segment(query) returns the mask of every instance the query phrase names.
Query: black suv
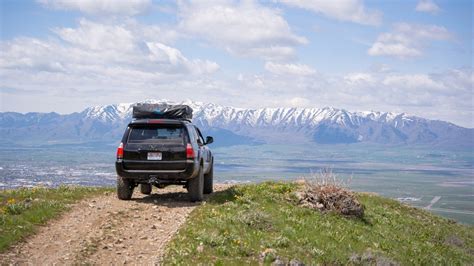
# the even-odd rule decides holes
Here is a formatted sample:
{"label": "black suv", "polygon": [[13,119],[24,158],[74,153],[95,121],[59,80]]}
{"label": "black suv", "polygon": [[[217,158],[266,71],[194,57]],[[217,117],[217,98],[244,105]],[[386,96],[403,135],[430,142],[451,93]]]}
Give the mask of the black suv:
{"label": "black suv", "polygon": [[213,156],[207,145],[213,142],[213,138],[208,136],[205,141],[199,129],[188,120],[184,119],[138,119],[131,122],[126,129],[121,142],[117,150],[116,170],[118,175],[117,184],[118,199],[127,200],[131,199],[134,188],[140,184],[140,191],[145,194],[150,194],[153,185],[159,188],[163,188],[168,185],[183,185],[187,188],[191,201],[201,201],[204,194],[213,193]]}

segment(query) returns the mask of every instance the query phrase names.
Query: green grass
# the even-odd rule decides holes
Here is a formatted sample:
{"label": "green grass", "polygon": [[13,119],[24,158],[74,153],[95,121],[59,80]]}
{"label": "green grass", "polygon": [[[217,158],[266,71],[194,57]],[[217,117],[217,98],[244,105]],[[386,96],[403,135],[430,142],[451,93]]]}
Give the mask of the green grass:
{"label": "green grass", "polygon": [[13,244],[19,241],[25,237],[34,233],[38,226],[44,224],[49,220],[56,217],[64,211],[68,210],[70,204],[87,197],[96,195],[113,190],[109,188],[77,187],[62,186],[57,188],[26,188],[0,191],[0,252],[4,251]]}
{"label": "green grass", "polygon": [[298,189],[298,184],[266,182],[261,184],[237,186],[215,194],[204,204],[194,210],[185,224],[169,245],[164,260],[165,264],[209,264],[222,265],[270,263],[277,257],[286,263],[293,259],[309,264],[372,264],[392,262],[403,264],[429,265],[450,264],[456,265],[474,263],[474,228],[456,223],[428,212],[401,204],[396,201],[369,194],[357,194],[358,199],[365,207],[365,219],[346,218],[334,213],[322,214],[313,210],[296,206],[293,192]]}

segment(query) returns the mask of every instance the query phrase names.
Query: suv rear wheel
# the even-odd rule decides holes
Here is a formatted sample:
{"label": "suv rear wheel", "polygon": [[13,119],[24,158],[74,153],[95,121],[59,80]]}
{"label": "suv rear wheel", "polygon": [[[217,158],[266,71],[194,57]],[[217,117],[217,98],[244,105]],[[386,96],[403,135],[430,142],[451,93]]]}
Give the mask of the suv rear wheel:
{"label": "suv rear wheel", "polygon": [[120,176],[118,176],[117,179],[117,195],[120,200],[130,200],[132,196],[134,187],[133,183],[129,180]]}
{"label": "suv rear wheel", "polygon": [[204,175],[204,188],[203,190],[204,194],[209,194],[213,193],[213,162],[210,167],[210,169],[208,173]]}
{"label": "suv rear wheel", "polygon": [[152,188],[151,184],[140,184],[140,190],[142,194],[146,194],[147,195],[151,194],[152,190]]}
{"label": "suv rear wheel", "polygon": [[189,196],[191,201],[195,202],[196,201],[202,201],[203,199],[204,176],[202,166],[201,168],[200,166],[198,175],[188,181],[188,187],[187,185]]}

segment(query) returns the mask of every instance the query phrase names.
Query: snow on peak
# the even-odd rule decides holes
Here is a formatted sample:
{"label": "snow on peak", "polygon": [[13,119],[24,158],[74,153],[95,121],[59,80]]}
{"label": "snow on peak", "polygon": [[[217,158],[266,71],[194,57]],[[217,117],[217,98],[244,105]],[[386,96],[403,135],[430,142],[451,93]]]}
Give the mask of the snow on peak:
{"label": "snow on peak", "polygon": [[[299,108],[291,107],[269,108],[237,108],[210,103],[196,102],[191,100],[187,100],[180,102],[176,102],[165,99],[148,99],[140,102],[149,103],[185,104],[193,108],[193,114],[194,120],[205,126],[216,127],[238,128],[243,125],[253,127],[279,127],[283,128],[292,127],[296,129],[303,128],[313,128],[325,121],[338,124],[344,126],[356,126],[367,120],[391,124],[396,127],[410,122],[416,118],[403,113],[381,112],[374,111],[352,112],[331,107],[317,108]],[[85,117],[99,120],[105,122],[123,122],[131,118],[132,108],[136,103],[122,103],[109,105],[90,107],[83,111]]]}

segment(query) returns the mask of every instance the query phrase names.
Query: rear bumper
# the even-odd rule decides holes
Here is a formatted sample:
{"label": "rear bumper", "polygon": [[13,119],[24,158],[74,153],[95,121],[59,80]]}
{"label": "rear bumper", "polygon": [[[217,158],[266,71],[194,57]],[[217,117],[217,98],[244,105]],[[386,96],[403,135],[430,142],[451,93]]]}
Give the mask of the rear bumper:
{"label": "rear bumper", "polygon": [[[186,160],[185,166],[183,170],[169,170],[171,169],[156,170],[156,166],[151,168],[155,168],[155,170],[135,169],[126,169],[123,160],[117,160],[115,164],[117,174],[122,177],[138,181],[147,182],[152,178],[156,178],[158,180],[171,181],[176,180],[174,181],[187,180],[197,176],[199,169],[199,164],[197,160]],[[162,168],[168,168],[167,166]]]}

